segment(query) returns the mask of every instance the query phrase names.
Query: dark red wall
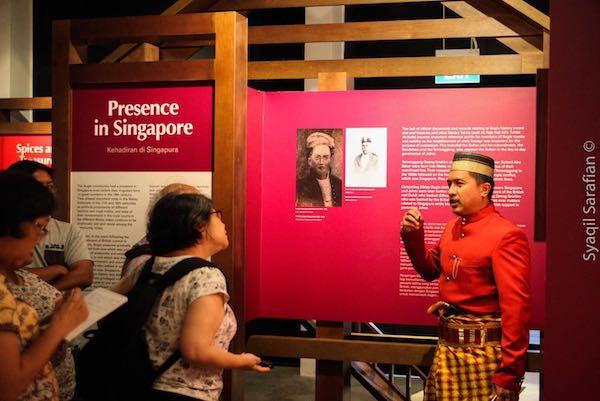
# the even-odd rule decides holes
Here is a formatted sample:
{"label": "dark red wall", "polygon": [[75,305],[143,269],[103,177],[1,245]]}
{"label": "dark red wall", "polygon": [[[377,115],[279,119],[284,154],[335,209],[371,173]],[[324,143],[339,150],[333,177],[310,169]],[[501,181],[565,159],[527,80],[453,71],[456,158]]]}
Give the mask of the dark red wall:
{"label": "dark red wall", "polygon": [[[597,50],[600,45],[600,0],[556,0],[551,3],[551,58],[549,82],[548,207],[547,243],[548,247],[546,327],[544,342],[544,366],[543,389],[544,401],[600,400],[600,255],[596,255],[596,261],[583,261],[586,236],[582,222],[583,217],[594,218],[600,227],[600,205],[596,205],[595,213],[584,214],[585,185],[582,181],[587,156],[595,156],[597,170],[600,162],[600,55]],[[592,142],[597,147],[591,152],[583,150],[587,140],[590,150]],[[596,188],[595,203],[600,202],[600,190]],[[600,234],[599,230],[592,236],[598,245]],[[599,184],[597,171],[595,183]]]}

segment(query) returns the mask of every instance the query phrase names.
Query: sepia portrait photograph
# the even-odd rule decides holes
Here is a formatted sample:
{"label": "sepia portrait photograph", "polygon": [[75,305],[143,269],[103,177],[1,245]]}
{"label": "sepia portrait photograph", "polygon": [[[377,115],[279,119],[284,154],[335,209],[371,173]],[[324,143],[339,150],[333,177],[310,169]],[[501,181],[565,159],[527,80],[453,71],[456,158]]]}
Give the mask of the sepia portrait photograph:
{"label": "sepia portrait photograph", "polygon": [[345,172],[346,172],[345,181],[346,187],[373,187],[377,188],[386,187],[387,183],[387,128],[348,128],[345,135],[346,147]]}
{"label": "sepia portrait photograph", "polygon": [[315,207],[339,207],[342,203],[342,184],[344,152],[343,129],[297,129],[296,156],[296,206]]}

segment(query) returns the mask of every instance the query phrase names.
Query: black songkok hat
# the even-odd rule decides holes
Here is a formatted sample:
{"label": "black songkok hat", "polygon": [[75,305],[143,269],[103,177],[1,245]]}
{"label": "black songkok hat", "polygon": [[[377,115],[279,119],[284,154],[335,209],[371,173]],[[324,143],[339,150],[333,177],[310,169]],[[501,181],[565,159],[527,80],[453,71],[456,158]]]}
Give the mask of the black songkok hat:
{"label": "black songkok hat", "polygon": [[455,153],[451,167],[451,170],[461,170],[481,174],[488,177],[493,178],[495,164],[493,159],[488,156],[476,153],[460,152]]}

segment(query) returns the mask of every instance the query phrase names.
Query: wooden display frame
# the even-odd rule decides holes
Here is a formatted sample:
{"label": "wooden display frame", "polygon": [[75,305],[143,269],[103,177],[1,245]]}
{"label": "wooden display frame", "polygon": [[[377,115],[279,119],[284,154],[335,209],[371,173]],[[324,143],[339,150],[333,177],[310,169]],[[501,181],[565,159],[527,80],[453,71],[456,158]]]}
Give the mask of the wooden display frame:
{"label": "wooden display frame", "polygon": [[11,117],[11,113],[18,111],[39,110],[48,110],[52,109],[52,97],[35,97],[33,98],[6,98],[0,99],[0,136],[25,135],[49,135],[53,132],[51,122],[40,122],[12,121]]}
{"label": "wooden display frame", "polygon": [[[247,18],[235,12],[216,13],[134,17],[103,19],[55,21],[53,25],[52,52],[52,98],[54,103],[52,121],[55,180],[60,189],[58,196],[59,209],[55,215],[62,220],[70,220],[70,177],[72,169],[72,92],[74,87],[85,85],[179,82],[214,82],[214,151],[213,174],[213,201],[223,212],[223,219],[229,231],[230,247],[214,257],[214,262],[218,264],[226,275],[231,295],[230,303],[238,316],[244,316],[245,213],[246,158],[245,154],[247,95]],[[188,38],[194,39],[214,37],[216,50],[214,60],[161,61],[151,42]],[[144,43],[141,50],[137,49],[128,56],[130,62],[117,64],[107,63],[85,64],[87,46],[99,43],[133,43]],[[226,400],[243,400],[243,377],[240,371],[227,373],[222,397]],[[242,352],[244,345],[244,327],[241,323],[231,346],[233,352]]]}
{"label": "wooden display frame", "polygon": [[[214,155],[213,199],[222,211],[231,236],[230,249],[215,256],[215,261],[223,268],[231,288],[232,305],[238,316],[244,316],[245,211],[247,79],[319,78],[321,89],[331,90],[351,88],[353,78],[419,76],[471,73],[476,74],[535,74],[540,68],[548,66],[549,21],[536,14],[526,14],[528,21],[514,24],[514,18],[505,20],[497,7],[486,6],[489,13],[484,14],[472,5],[480,5],[480,0],[441,2],[465,19],[460,21],[392,22],[376,22],[367,36],[363,36],[367,23],[330,24],[321,26],[253,27],[248,30],[246,18],[234,12],[133,17],[97,20],[56,21],[53,28],[53,91],[54,107],[52,118],[53,144],[57,184],[61,188],[58,218],[69,219],[69,179],[71,170],[72,106],[72,87],[91,84],[183,82],[215,81]],[[475,36],[499,37],[515,54],[479,56],[328,60],[247,61],[248,43],[311,43],[325,40],[317,29],[327,32],[327,40],[336,41],[369,39],[374,40]],[[434,347],[429,345],[375,341],[360,341],[347,338],[343,326],[335,334],[312,339],[301,339],[290,337],[254,336],[249,339],[248,350],[266,356],[309,357],[331,361],[367,360],[372,362],[430,365]],[[382,3],[374,0],[340,1],[318,0],[313,1],[223,0],[213,5],[213,10],[251,9],[338,4],[363,4]],[[87,45],[109,42],[122,43],[116,51],[98,64],[85,64]],[[230,377],[222,395],[225,400],[243,400],[242,374],[235,372]],[[214,59],[188,60],[195,48],[214,44],[216,55]],[[244,329],[241,323],[231,348],[235,353],[244,350]],[[531,354],[529,360],[529,370],[539,371],[541,354]],[[331,395],[317,389],[317,399],[333,400]],[[403,3],[409,0],[397,0],[390,3]]]}

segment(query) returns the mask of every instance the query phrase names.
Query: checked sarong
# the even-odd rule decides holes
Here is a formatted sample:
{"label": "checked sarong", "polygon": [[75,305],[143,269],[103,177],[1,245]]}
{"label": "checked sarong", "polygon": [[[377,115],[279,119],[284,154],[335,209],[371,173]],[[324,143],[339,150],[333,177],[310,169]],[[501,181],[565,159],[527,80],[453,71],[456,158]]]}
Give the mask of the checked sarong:
{"label": "checked sarong", "polygon": [[[500,342],[496,341],[483,344],[450,344],[441,340],[438,344],[431,369],[425,385],[424,396],[424,401],[488,401],[493,387],[492,378],[501,361],[501,351]],[[456,324],[492,323],[501,321],[497,316],[476,316],[468,315],[453,315],[443,318],[442,324],[449,322]]]}

